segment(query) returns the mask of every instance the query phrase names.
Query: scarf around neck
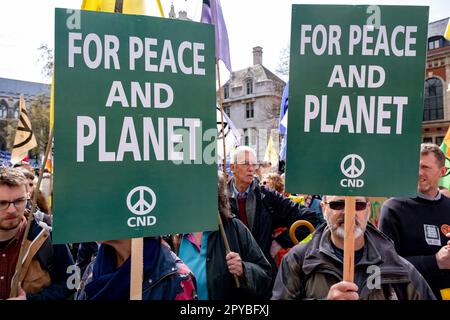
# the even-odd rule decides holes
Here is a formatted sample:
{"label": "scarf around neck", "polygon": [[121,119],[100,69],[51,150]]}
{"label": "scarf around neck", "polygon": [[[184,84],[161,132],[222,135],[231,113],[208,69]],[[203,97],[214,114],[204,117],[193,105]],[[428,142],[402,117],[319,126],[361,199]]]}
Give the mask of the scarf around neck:
{"label": "scarf around neck", "polygon": [[[130,288],[131,256],[118,268],[116,268],[116,252],[113,246],[102,244],[99,249],[93,268],[93,272],[92,281],[86,285],[85,289],[86,295],[89,300],[129,300]],[[161,249],[160,239],[153,237],[144,238],[143,261],[144,262],[143,273],[146,274],[155,268]]]}

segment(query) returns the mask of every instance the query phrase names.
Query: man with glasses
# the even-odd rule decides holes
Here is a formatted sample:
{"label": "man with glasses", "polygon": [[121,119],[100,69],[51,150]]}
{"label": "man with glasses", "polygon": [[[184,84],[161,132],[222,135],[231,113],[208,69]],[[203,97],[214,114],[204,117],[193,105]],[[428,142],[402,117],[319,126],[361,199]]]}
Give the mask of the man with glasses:
{"label": "man with glasses", "polygon": [[26,229],[27,223],[31,223],[25,243],[26,248],[21,271],[19,277],[20,285],[18,289],[18,296],[11,298],[21,300],[28,299],[32,300],[57,299],[67,299],[73,291],[68,288],[66,282],[69,275],[67,271],[69,266],[74,264],[72,258],[66,245],[52,245],[49,232],[41,227],[33,220],[27,222],[26,211],[26,206],[29,199],[27,178],[18,169],[6,168],[0,168],[0,300],[9,298],[16,265]]}
{"label": "man with glasses", "polygon": [[310,242],[298,245],[291,249],[283,258],[274,286],[272,299],[318,299],[341,300],[406,300],[435,299],[434,295],[426,282],[412,264],[398,255],[391,241],[374,227],[369,221],[370,213],[370,204],[366,197],[356,197],[356,206],[354,236],[355,240],[355,255],[354,282],[342,281],[344,239],[345,201],[343,196],[324,196],[321,205],[325,218],[327,222],[315,231]]}
{"label": "man with glasses", "polygon": [[394,242],[397,252],[412,263],[427,281],[437,297],[441,299],[450,300],[450,198],[443,196],[439,189],[439,179],[446,174],[445,155],[436,144],[425,143],[421,145],[417,192],[417,196],[409,198],[391,198],[384,203],[381,210],[379,224],[380,230],[390,237]]}
{"label": "man with glasses", "polygon": [[[257,177],[255,177],[255,171],[259,166],[257,162],[256,153],[252,148],[245,146],[237,147],[231,157],[231,169],[233,173],[233,177],[228,184],[228,191],[230,198],[231,211],[249,228],[253,236],[263,252],[265,256],[272,266],[272,282],[276,275],[277,268],[274,260],[270,253],[272,241],[272,234],[275,229],[279,227],[285,227],[289,228],[291,224],[298,220],[308,220],[314,227],[320,223],[316,213],[301,205],[292,201],[276,191],[265,188],[261,186]],[[298,229],[297,238],[300,240],[304,238],[309,234],[309,230],[305,228]]]}

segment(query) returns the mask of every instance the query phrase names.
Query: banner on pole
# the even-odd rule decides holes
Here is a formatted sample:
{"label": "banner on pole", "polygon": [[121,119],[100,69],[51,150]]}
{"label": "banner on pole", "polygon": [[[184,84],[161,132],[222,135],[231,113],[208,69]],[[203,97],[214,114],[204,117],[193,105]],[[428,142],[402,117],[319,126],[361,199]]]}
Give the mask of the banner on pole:
{"label": "banner on pole", "polygon": [[214,29],[211,25],[193,22],[142,16],[74,10],[55,9],[55,130],[54,151],[54,239],[56,243],[132,238],[173,233],[182,233],[217,229],[217,173],[215,155],[217,134],[215,109],[210,107],[215,104]]}
{"label": "banner on pole", "polygon": [[292,16],[289,95],[289,138],[287,142],[286,173],[286,189],[296,193],[317,194],[384,196],[403,196],[416,194],[421,135],[424,81],[427,41],[428,7],[415,6],[359,6],[337,5],[292,5]]}

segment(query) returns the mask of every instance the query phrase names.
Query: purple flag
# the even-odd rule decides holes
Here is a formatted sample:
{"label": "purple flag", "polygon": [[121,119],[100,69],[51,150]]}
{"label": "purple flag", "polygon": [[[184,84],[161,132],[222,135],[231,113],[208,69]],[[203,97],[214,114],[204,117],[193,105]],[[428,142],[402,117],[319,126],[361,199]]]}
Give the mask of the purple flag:
{"label": "purple flag", "polygon": [[285,160],[286,159],[287,137],[287,128],[288,106],[289,84],[289,82],[287,82],[283,91],[280,107],[279,129],[279,133],[283,136],[282,143],[280,150],[279,156],[281,160]]}
{"label": "purple flag", "polygon": [[289,86],[289,82],[287,82],[284,88],[280,106],[279,128],[279,133],[283,135],[287,135],[287,118],[288,104]]}
{"label": "purple flag", "polygon": [[229,46],[228,36],[226,27],[222,12],[221,6],[219,0],[203,0],[202,14],[201,18],[201,22],[206,23],[215,24],[215,45],[216,59],[222,60],[225,65],[230,72],[232,71],[230,59]]}

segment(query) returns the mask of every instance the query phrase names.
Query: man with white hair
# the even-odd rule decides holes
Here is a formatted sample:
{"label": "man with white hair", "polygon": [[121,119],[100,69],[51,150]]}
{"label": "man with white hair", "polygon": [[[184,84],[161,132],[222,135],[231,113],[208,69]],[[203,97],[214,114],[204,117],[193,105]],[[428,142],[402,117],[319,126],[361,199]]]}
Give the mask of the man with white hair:
{"label": "man with white hair", "polygon": [[[261,187],[258,179],[255,175],[255,171],[258,167],[256,155],[255,151],[251,148],[246,146],[237,147],[231,157],[231,169],[233,173],[233,177],[228,184],[228,190],[230,198],[230,204],[232,212],[247,226],[266,257],[272,266],[272,278],[275,279],[277,267],[274,260],[270,254],[270,250],[272,242],[272,234],[275,228],[282,227],[290,227],[296,220],[307,220],[315,226],[319,225],[319,220],[315,212],[311,211],[306,207],[294,202],[275,191]],[[309,234],[309,230],[301,228],[297,234],[297,238],[301,240]]]}
{"label": "man with white hair", "polygon": [[327,222],[316,230],[310,242],[298,245],[291,249],[283,258],[274,286],[272,299],[318,299],[341,300],[422,300],[435,299],[434,294],[424,279],[411,263],[401,257],[396,253],[393,242],[368,222],[370,215],[370,203],[366,197],[356,196],[356,208],[354,233],[355,241],[355,255],[354,282],[343,281],[343,262],[345,206],[345,198],[341,196],[324,196],[321,205]]}

